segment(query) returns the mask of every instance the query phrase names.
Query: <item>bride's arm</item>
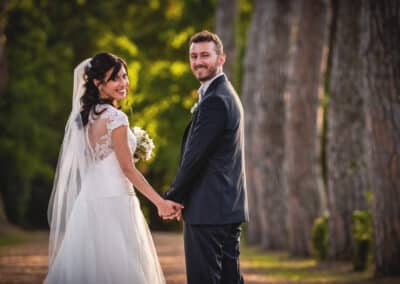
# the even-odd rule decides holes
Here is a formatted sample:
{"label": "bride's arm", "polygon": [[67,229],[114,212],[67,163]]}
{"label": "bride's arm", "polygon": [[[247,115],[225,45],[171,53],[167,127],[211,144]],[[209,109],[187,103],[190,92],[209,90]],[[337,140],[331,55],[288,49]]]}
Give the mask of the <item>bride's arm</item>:
{"label": "bride's arm", "polygon": [[112,141],[115,153],[118,160],[121,168],[123,172],[133,185],[136,188],[157,207],[160,216],[173,215],[176,211],[181,209],[182,207],[180,204],[163,199],[152,187],[147,181],[140,171],[135,167],[130,149],[128,145],[128,141],[127,137],[128,133],[128,129],[127,126],[120,126],[112,131]]}

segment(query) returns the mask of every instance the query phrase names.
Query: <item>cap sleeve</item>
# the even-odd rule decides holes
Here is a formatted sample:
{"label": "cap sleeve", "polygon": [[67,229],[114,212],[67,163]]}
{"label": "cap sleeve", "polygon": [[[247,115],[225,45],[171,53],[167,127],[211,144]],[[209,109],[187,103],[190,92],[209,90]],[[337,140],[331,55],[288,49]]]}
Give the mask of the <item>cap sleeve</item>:
{"label": "cap sleeve", "polygon": [[109,133],[113,130],[121,126],[129,126],[129,123],[127,115],[121,111],[113,108],[109,108],[107,111],[107,129]]}

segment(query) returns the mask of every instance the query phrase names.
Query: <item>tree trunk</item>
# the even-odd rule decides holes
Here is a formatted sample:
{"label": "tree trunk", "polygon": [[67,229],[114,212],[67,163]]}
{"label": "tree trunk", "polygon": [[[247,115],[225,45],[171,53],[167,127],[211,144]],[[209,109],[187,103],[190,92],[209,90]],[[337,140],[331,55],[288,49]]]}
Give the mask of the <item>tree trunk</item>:
{"label": "tree trunk", "polygon": [[374,235],[375,245],[374,249],[376,274],[386,276],[400,274],[400,147],[400,55],[399,51],[400,41],[400,3],[396,0],[385,0],[379,1],[367,0],[362,2],[362,22],[361,55],[363,59],[364,69],[363,92],[366,96],[367,104],[367,128],[369,137],[368,158],[368,169],[374,196],[373,201]]}
{"label": "tree trunk", "polygon": [[318,93],[320,85],[322,54],[325,36],[327,12],[326,1],[320,0],[305,0],[297,2],[299,6],[298,24],[294,26],[296,42],[292,54],[287,93],[286,125],[285,142],[285,182],[288,189],[289,245],[291,256],[308,256],[311,252],[311,231],[314,220],[321,214],[321,192],[319,188],[319,144],[317,126]]}
{"label": "tree trunk", "polygon": [[224,51],[227,56],[227,59],[224,65],[224,71],[226,75],[230,78],[232,82],[236,81],[235,71],[236,59],[236,29],[238,10],[237,0],[218,0],[217,4],[216,13],[216,32],[219,36],[224,46]]}
{"label": "tree trunk", "polygon": [[289,0],[284,0],[257,1],[254,9],[263,15],[258,31],[259,37],[257,42],[258,46],[257,61],[258,70],[255,75],[256,103],[251,114],[253,119],[253,148],[258,150],[254,154],[258,161],[254,165],[254,180],[257,184],[256,188],[258,193],[260,221],[262,237],[261,244],[264,249],[287,249],[287,195],[282,180],[284,141],[284,103],[283,98],[287,77],[287,68],[290,30],[289,25]]}
{"label": "tree trunk", "polygon": [[257,8],[260,1],[256,1],[254,7],[250,25],[247,37],[247,46],[244,59],[242,91],[243,104],[245,115],[245,144],[246,166],[246,177],[248,193],[249,212],[250,222],[248,223],[247,234],[247,239],[250,244],[259,244],[261,241],[261,231],[260,218],[261,214],[258,211],[260,201],[256,187],[256,183],[254,177],[254,171],[258,149],[254,149],[253,144],[254,129],[253,128],[253,119],[252,114],[256,106],[255,97],[256,90],[255,85],[255,77],[258,70],[258,62],[257,60],[259,36],[258,30],[263,16]]}
{"label": "tree trunk", "polygon": [[0,98],[5,92],[6,86],[8,79],[8,75],[6,65],[5,45],[6,45],[5,27],[6,23],[6,6],[8,3],[8,1],[5,1],[4,3],[0,5]]}
{"label": "tree trunk", "polygon": [[353,250],[352,233],[352,214],[354,210],[367,209],[366,194],[368,185],[367,181],[365,156],[366,152],[366,138],[364,112],[364,102],[360,88],[362,72],[361,59],[359,55],[360,37],[361,0],[338,0],[335,6],[337,18],[336,25],[336,31],[333,49],[332,67],[330,81],[330,90],[328,118],[328,181],[329,223],[329,255],[331,259],[351,259]]}
{"label": "tree trunk", "polygon": [[[0,98],[5,95],[5,90],[6,88],[8,75],[6,65],[5,49],[6,39],[4,32],[5,32],[6,18],[6,14],[5,10],[7,1],[0,6]],[[4,207],[3,195],[0,187],[0,236],[3,230],[6,226],[8,224],[5,212]]]}
{"label": "tree trunk", "polygon": [[6,227],[8,224],[7,219],[5,213],[3,200],[1,192],[0,194],[0,235],[2,235],[3,231]]}

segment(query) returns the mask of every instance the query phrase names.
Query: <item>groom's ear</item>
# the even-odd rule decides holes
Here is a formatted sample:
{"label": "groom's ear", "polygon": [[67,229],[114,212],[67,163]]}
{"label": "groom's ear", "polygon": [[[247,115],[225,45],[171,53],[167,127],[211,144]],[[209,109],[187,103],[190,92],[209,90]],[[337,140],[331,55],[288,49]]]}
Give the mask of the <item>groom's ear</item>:
{"label": "groom's ear", "polygon": [[224,53],[223,53],[219,55],[218,58],[218,62],[221,67],[225,62],[226,58],[226,54]]}
{"label": "groom's ear", "polygon": [[93,79],[93,82],[96,87],[99,87],[101,81],[96,79]]}

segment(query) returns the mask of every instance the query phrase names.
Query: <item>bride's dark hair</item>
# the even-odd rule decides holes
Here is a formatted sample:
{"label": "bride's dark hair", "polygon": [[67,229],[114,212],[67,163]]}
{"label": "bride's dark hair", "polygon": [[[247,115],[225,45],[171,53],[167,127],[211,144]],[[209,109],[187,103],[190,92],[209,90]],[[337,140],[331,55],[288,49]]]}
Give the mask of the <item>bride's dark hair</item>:
{"label": "bride's dark hair", "polygon": [[123,65],[127,73],[127,66],[124,60],[117,56],[107,52],[103,52],[95,55],[90,61],[88,65],[85,69],[84,77],[86,82],[85,85],[86,90],[85,91],[81,98],[81,114],[83,125],[87,125],[89,117],[90,112],[93,108],[94,113],[98,115],[102,113],[102,111],[96,113],[96,104],[108,104],[113,105],[113,100],[109,99],[101,99],[98,88],[94,83],[94,80],[99,80],[101,84],[106,83],[105,78],[107,71],[113,68],[112,74],[107,81],[114,80]]}

